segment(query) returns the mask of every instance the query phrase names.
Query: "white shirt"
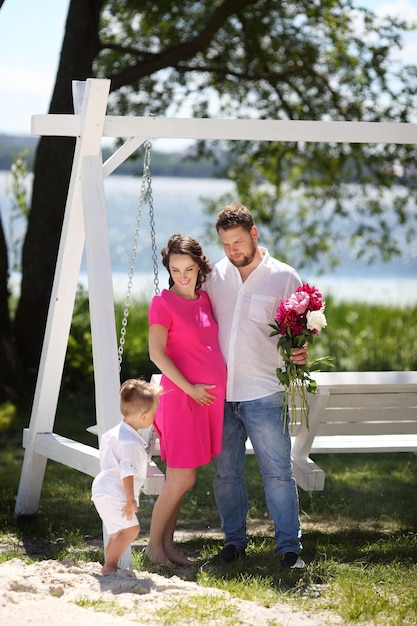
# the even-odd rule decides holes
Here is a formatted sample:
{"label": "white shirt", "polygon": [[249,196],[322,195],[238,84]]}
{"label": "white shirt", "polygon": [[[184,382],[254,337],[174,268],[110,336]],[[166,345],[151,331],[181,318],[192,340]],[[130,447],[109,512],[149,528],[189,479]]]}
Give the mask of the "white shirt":
{"label": "white shirt", "polygon": [[271,329],[268,324],[273,323],[279,303],[283,299],[290,297],[302,282],[294,268],[271,257],[266,249],[259,247],[264,255],[262,261],[243,283],[237,268],[226,258],[218,262],[214,267],[209,279],[203,286],[209,295],[214,315],[219,327],[219,342],[228,370],[227,381],[226,400],[235,402],[252,400],[267,396],[282,390],[274,370],[283,364],[276,347],[278,337],[269,337]]}
{"label": "white shirt", "polygon": [[125,492],[123,484],[123,477],[134,476],[134,497],[138,500],[140,490],[146,480],[147,472],[147,454],[144,440],[140,434],[126,422],[122,421],[118,425],[103,434],[100,444],[100,472],[95,478],[92,485],[92,497],[103,495],[109,495],[125,501]]}

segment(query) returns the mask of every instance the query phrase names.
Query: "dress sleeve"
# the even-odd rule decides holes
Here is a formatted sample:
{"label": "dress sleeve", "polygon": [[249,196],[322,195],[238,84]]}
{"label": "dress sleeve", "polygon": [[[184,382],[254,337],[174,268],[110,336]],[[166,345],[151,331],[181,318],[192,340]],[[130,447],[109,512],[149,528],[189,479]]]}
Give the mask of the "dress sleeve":
{"label": "dress sleeve", "polygon": [[152,298],[149,308],[148,313],[148,325],[150,326],[153,324],[159,324],[169,329],[171,328],[172,322],[172,318],[170,310],[166,301],[158,294]]}

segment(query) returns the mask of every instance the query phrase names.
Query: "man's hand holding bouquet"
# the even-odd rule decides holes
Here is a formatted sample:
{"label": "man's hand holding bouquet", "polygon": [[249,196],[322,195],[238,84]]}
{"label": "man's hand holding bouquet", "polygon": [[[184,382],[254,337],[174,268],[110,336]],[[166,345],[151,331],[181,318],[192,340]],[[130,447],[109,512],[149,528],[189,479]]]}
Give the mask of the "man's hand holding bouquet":
{"label": "man's hand holding bouquet", "polygon": [[294,349],[311,345],[320,332],[328,323],[324,314],[325,304],[322,299],[322,294],[314,287],[304,283],[286,300],[281,301],[276,313],[274,323],[269,325],[273,329],[269,336],[280,335],[276,348],[280,353],[284,362],[284,367],[275,369],[276,376],[284,388],[284,404],[283,408],[284,426],[287,409],[291,409],[293,423],[297,404],[295,399],[300,398],[301,420],[305,419],[307,428],[309,427],[309,406],[307,393],[317,393],[317,382],[310,377],[311,371],[319,371],[324,366],[333,366],[333,359],[329,356],[319,357],[305,365],[296,365],[290,358]]}

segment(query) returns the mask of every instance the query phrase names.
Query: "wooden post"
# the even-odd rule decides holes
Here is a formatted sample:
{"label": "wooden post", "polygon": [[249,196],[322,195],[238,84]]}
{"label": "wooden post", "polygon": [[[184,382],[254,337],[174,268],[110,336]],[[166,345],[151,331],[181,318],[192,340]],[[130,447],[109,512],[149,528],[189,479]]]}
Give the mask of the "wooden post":
{"label": "wooden post", "polygon": [[82,205],[81,182],[82,157],[87,156],[98,156],[101,152],[101,142],[110,84],[109,80],[89,80],[86,84],[80,112],[80,134],[77,138],[72,171],[50,304],[27,441],[15,509],[15,515],[31,515],[37,512],[47,459],[46,455],[37,453],[35,449],[37,433],[53,433],[54,423],[77,286],[84,244],[84,225]]}
{"label": "wooden post", "polygon": [[82,192],[86,238],[86,253],[89,293],[90,316],[92,341],[98,437],[120,421],[119,395],[120,383],[114,302],[110,249],[101,158],[97,156],[85,156],[82,165]]}
{"label": "wooden post", "polygon": [[[97,156],[85,156],[82,162],[82,195],[84,210],[84,219],[86,235],[86,250],[93,357],[97,422],[99,441],[102,434],[120,421],[119,391],[120,385],[112,277],[111,261],[103,178],[103,167],[101,158]],[[131,547],[129,546],[119,561],[119,567],[126,568],[131,567]],[[108,536],[105,527],[103,525],[103,545],[107,546]]]}

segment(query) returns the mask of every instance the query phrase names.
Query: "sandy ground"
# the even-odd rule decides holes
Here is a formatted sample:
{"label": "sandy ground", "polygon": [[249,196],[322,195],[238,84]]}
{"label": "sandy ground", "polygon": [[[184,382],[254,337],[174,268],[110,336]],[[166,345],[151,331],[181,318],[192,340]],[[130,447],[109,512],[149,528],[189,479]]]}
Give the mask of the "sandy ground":
{"label": "sandy ground", "polygon": [[[171,618],[177,615],[178,603],[192,605],[196,596],[207,597],[208,616],[200,615],[195,621],[179,617],[175,624],[186,624],[192,626],[226,624],[266,626],[272,624],[299,626],[314,626],[342,624],[337,616],[326,613],[314,614],[291,609],[288,605],[281,603],[266,608],[254,602],[236,600],[226,592],[200,586],[182,579],[180,571],[173,570],[172,576],[164,576],[144,571],[121,569],[115,575],[101,576],[99,563],[46,560],[28,564],[17,557],[0,565],[0,625],[11,626],[17,624],[43,626],[55,625],[60,626],[92,626],[146,624],[154,626],[166,623],[167,615]],[[228,606],[230,617],[216,617],[216,605],[220,598],[221,606]]]}

